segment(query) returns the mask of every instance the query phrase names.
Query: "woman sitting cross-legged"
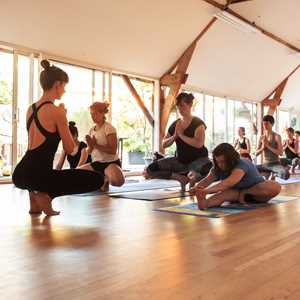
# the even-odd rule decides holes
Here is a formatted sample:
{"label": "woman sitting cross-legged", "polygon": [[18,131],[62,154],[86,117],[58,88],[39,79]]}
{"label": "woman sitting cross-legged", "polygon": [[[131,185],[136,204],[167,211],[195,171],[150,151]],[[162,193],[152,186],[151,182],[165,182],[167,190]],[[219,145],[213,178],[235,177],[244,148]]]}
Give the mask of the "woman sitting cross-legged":
{"label": "woman sitting cross-legged", "polygon": [[[215,207],[220,205],[225,202],[238,202],[245,204],[249,201],[262,202],[266,202],[279,194],[281,187],[277,182],[266,180],[259,174],[255,166],[250,160],[242,158],[239,155],[231,145],[227,143],[222,143],[213,150],[213,162],[214,166],[206,177],[197,184],[191,191],[191,193],[196,195],[199,209],[205,209],[209,207]],[[216,181],[220,181],[213,185],[210,184]],[[209,197],[207,196],[213,194]]]}

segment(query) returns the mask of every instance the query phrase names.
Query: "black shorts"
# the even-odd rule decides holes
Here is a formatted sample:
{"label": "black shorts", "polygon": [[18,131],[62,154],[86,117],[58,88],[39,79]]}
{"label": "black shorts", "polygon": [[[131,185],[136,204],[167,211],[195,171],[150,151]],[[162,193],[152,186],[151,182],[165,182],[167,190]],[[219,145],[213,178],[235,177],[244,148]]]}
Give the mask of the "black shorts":
{"label": "black shorts", "polygon": [[95,161],[91,163],[91,165],[94,171],[101,173],[104,173],[104,170],[111,164],[117,164],[121,169],[121,164],[120,159],[117,160],[109,162],[103,162]]}

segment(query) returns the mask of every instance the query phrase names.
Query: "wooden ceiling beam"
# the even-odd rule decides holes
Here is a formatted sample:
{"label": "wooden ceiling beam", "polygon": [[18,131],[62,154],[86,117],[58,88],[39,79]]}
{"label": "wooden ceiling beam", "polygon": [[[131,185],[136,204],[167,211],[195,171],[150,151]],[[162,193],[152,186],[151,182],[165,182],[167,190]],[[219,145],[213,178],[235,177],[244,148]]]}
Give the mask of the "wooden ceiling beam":
{"label": "wooden ceiling beam", "polygon": [[297,47],[279,37],[272,33],[259,26],[245,18],[231,9],[226,6],[228,5],[225,5],[221,4],[214,0],[202,0],[214,6],[215,7],[225,11],[235,17],[243,21],[254,28],[255,28],[265,35],[281,44],[282,44],[289,48],[298,53],[300,53],[300,48]]}
{"label": "wooden ceiling beam", "polygon": [[[197,44],[200,39],[216,21],[218,19],[214,16],[211,21],[207,25],[198,35],[184,52],[166,72],[161,76],[160,81],[160,102],[161,106],[160,113],[160,151],[163,151],[161,144],[162,140],[164,136],[168,120],[176,98],[178,94],[182,84],[186,82],[188,75],[186,72]],[[167,86],[170,88],[167,97],[164,96],[163,86]]]}
{"label": "wooden ceiling beam", "polygon": [[150,112],[149,112],[142,99],[139,95],[132,83],[127,75],[122,74],[121,76],[123,79],[130,92],[143,112],[146,118],[149,122],[152,127],[154,126],[154,120]]}

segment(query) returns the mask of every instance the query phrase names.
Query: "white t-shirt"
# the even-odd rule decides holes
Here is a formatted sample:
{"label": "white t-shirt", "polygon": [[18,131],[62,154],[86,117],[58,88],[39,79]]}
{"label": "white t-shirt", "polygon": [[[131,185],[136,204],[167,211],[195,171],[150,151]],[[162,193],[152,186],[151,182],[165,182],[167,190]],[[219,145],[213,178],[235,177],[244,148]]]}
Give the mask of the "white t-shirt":
{"label": "white t-shirt", "polygon": [[[106,122],[101,126],[102,127],[96,129],[95,125],[90,131],[90,136],[93,137],[95,136],[96,141],[98,145],[100,145],[104,146],[108,144],[107,137],[108,135],[112,134],[116,134],[116,129],[110,123]],[[92,158],[92,161],[109,162],[114,161],[118,159],[118,154],[111,154],[100,151],[96,149],[93,149],[91,154]]]}

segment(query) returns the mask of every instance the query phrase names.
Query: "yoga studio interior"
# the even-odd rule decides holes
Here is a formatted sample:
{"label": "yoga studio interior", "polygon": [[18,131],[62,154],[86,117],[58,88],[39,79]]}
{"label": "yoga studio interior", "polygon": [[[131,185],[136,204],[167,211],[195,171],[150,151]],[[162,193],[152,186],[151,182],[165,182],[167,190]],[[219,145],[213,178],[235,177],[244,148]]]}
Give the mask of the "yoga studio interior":
{"label": "yoga studio interior", "polygon": [[0,298],[10,300],[242,300],[300,299],[300,0],[78,0],[0,0],[0,263],[1,267]]}

